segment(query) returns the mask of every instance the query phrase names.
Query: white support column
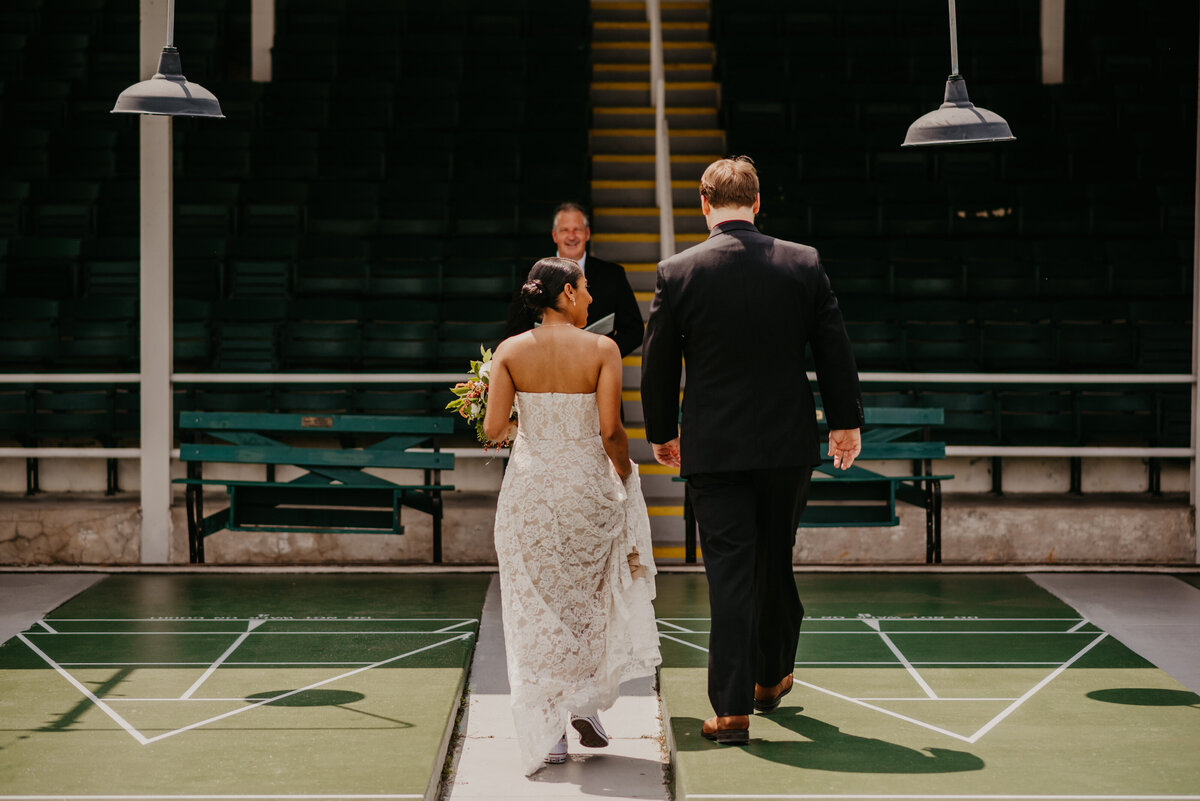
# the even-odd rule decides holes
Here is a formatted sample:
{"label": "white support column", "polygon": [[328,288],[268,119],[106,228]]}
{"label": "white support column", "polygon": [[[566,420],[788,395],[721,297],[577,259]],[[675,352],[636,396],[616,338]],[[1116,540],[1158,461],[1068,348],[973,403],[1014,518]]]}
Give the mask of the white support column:
{"label": "white support column", "polygon": [[[1200,372],[1197,372],[1200,361],[1200,220],[1200,123],[1198,123],[1196,136],[1197,170],[1195,179],[1194,212],[1193,297],[1192,334],[1192,374],[1197,377],[1197,382],[1192,389],[1191,443],[1194,450],[1200,441],[1200,380]],[[1200,505],[1200,456],[1193,456],[1191,464],[1191,503],[1194,510]],[[1196,544],[1196,562],[1200,565],[1200,525],[1193,524],[1197,526],[1194,532]],[[1200,113],[1200,93],[1197,97],[1197,108]],[[1193,514],[1194,522],[1198,515]]]}
{"label": "white support column", "polygon": [[275,0],[251,0],[251,79],[257,82],[270,82],[272,78],[272,50],[275,34]]}
{"label": "white support column", "polygon": [[[140,291],[140,484],[142,523],[139,560],[143,563],[164,563],[168,561],[171,526],[170,454],[173,441],[171,380],[173,348],[172,311],[173,300],[172,281],[173,244],[172,123],[171,117],[140,116],[140,220],[141,238]],[[154,73],[167,35],[167,0],[141,0],[141,60],[144,80]]]}
{"label": "white support column", "polygon": [[1041,0],[1041,20],[1042,84],[1062,84],[1064,80],[1065,0]]}

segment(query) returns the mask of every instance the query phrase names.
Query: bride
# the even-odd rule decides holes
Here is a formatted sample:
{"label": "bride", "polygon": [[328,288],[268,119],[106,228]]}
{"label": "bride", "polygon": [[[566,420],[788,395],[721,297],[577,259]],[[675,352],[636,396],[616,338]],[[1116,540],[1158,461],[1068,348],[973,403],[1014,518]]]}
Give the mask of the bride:
{"label": "bride", "polygon": [[609,338],[582,331],[591,299],[584,274],[574,260],[547,257],[534,265],[521,291],[526,305],[542,315],[541,326],[501,342],[491,360],[485,434],[496,442],[508,438],[511,405],[517,404],[519,426],[499,497],[495,524],[504,629],[513,713],[525,774],[567,759],[567,715],[583,746],[597,748],[609,743],[597,714],[615,703],[621,681],[653,674],[660,659],[653,607],[654,585],[649,523],[635,465],[629,460],[626,434],[620,419],[622,365],[617,345]]}

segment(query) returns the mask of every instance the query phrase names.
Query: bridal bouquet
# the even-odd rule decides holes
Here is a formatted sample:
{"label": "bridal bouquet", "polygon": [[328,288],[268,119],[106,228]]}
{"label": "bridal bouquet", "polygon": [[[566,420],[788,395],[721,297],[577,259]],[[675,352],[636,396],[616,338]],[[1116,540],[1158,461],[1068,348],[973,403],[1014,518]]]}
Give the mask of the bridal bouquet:
{"label": "bridal bouquet", "polygon": [[483,430],[483,424],[486,413],[490,365],[492,351],[481,346],[481,360],[471,360],[469,371],[471,378],[467,381],[458,383],[450,389],[457,397],[448,404],[445,409],[456,412],[474,426],[477,438],[484,446],[485,450],[494,445],[498,448],[507,447],[515,436],[517,417],[515,406],[510,415],[510,425],[506,439],[500,443],[494,443],[488,439]]}

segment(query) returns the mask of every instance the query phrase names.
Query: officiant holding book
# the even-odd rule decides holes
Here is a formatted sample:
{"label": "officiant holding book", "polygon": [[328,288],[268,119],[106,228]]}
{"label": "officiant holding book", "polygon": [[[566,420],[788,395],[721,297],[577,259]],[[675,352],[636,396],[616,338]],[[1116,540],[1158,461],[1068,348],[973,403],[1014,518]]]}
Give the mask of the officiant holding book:
{"label": "officiant holding book", "polygon": [[[584,209],[576,203],[566,202],[558,206],[553,217],[552,238],[557,247],[557,256],[574,260],[580,265],[587,279],[592,301],[588,311],[588,326],[593,327],[611,315],[613,324],[610,331],[606,323],[592,329],[610,336],[617,344],[622,358],[641,346],[644,330],[643,319],[635,297],[622,265],[602,260],[587,253],[587,244],[590,239],[590,224]],[[531,329],[535,322],[531,312],[523,303],[518,289],[510,306],[505,334],[507,338]],[[518,288],[526,282],[526,274],[519,275]]]}

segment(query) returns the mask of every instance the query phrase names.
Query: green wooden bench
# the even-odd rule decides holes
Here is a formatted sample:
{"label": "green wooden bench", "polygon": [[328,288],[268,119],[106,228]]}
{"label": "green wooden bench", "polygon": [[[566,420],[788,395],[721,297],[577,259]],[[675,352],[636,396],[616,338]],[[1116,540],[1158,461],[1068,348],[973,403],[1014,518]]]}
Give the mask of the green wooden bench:
{"label": "green wooden bench", "polygon": [[[190,441],[180,445],[181,460],[187,464],[187,478],[174,480],[186,486],[190,562],[204,563],[204,539],[217,531],[404,534],[400,512],[405,505],[431,515],[433,522],[433,562],[441,562],[442,493],[455,487],[441,483],[441,471],[454,469],[454,455],[439,451],[438,436],[452,432],[454,422],[448,417],[411,417],[364,415],[311,415],[267,413],[182,412],[179,427]],[[266,480],[205,479],[201,473],[205,462],[266,465]],[[421,484],[399,484],[364,472],[364,468],[422,469],[425,478]],[[202,505],[205,485],[225,486],[230,506],[206,516]],[[275,467],[291,464],[308,472],[291,481],[276,481]],[[375,440],[361,449],[340,447],[351,438]],[[336,447],[311,447],[316,436],[334,441]],[[289,445],[278,437],[302,435],[304,445]]]}
{"label": "green wooden bench", "polygon": [[[941,482],[954,476],[933,474],[931,462],[945,458],[945,443],[930,440],[931,427],[944,423],[944,411],[938,408],[870,407],[864,409],[863,450],[852,467],[844,471],[834,467],[824,448],[821,449],[821,464],[815,468],[806,508],[799,521],[799,527],[863,527],[899,525],[896,503],[905,503],[924,508],[926,515],[926,563],[941,563]],[[696,562],[696,526],[689,499],[685,491],[685,562]],[[885,461],[911,461],[911,470],[905,475],[884,475],[863,467],[862,462]],[[818,419],[823,421],[823,414],[818,409]]]}

